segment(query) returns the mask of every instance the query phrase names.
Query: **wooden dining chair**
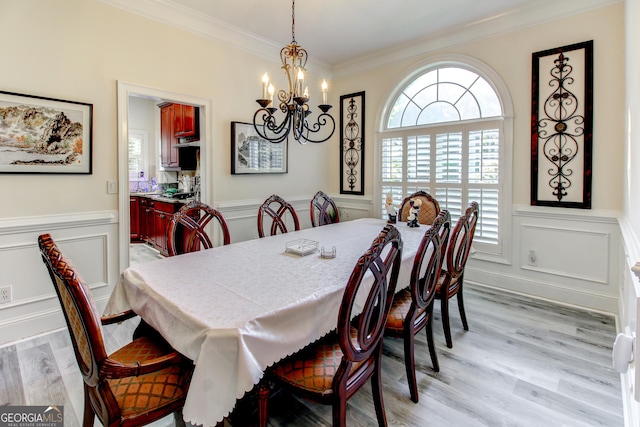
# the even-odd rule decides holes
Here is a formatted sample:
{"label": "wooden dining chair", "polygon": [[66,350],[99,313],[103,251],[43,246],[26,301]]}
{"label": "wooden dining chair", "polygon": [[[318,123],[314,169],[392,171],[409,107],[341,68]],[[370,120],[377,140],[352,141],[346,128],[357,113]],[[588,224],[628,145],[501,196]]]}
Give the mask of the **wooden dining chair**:
{"label": "wooden dining chair", "polygon": [[157,334],[139,335],[130,343],[108,355],[103,340],[102,325],[112,324],[134,317],[136,313],[129,311],[111,316],[101,317],[86,285],[72,265],[62,254],[49,234],[44,234],[37,238],[41,254],[59,298],[71,338],[77,362],[84,380],[84,407],[83,426],[93,426],[96,414],[103,426],[142,426],[176,412],[176,422],[183,423],[180,413],[184,404],[193,371],[193,364],[174,350]]}
{"label": "wooden dining chair", "polygon": [[413,261],[409,286],[399,291],[395,294],[393,303],[385,329],[385,335],[404,339],[404,348],[405,364],[411,399],[415,403],[419,401],[415,368],[414,343],[416,334],[425,328],[430,356],[432,361],[434,371],[439,372],[439,366],[433,336],[432,317],[436,285],[441,272],[442,263],[445,257],[450,228],[450,216],[448,210],[442,210],[438,215],[432,225],[424,233]]}
{"label": "wooden dining chair", "polygon": [[442,271],[437,285],[435,298],[441,300],[441,315],[447,348],[452,348],[452,341],[450,328],[449,311],[448,303],[449,299],[456,295],[462,324],[465,331],[469,330],[464,306],[463,295],[463,279],[465,266],[470,253],[472,249],[472,244],[479,213],[479,208],[478,203],[473,201],[458,220],[449,240],[446,257],[446,264]]}
{"label": "wooden dining chair", "polygon": [[[169,256],[173,256],[179,253],[178,245],[183,253],[212,248],[213,244],[205,229],[212,219],[216,219],[222,232],[223,245],[230,244],[230,234],[226,221],[220,212],[205,204],[194,200],[183,206],[178,212],[174,213],[169,223],[167,234],[167,248]],[[178,231],[181,230],[183,234],[180,239]]]}
{"label": "wooden dining chair", "polygon": [[419,190],[408,196],[404,199],[400,206],[399,213],[399,221],[406,222],[409,215],[409,211],[411,207],[410,204],[411,199],[420,199],[422,203],[418,215],[418,222],[421,224],[432,224],[436,217],[440,212],[440,207],[438,201],[425,191]]}
{"label": "wooden dining chair", "polygon": [[279,196],[274,194],[265,200],[258,210],[258,232],[260,238],[265,237],[266,234],[264,229],[265,215],[271,219],[271,224],[269,229],[272,236],[281,233],[287,233],[288,231],[286,223],[288,212],[291,217],[296,231],[300,229],[300,223],[296,212],[293,206]]}
{"label": "wooden dining chair", "polygon": [[259,426],[267,426],[267,405],[269,393],[269,380],[318,403],[332,405],[333,426],[346,426],[346,401],[353,395],[371,378],[374,404],[379,426],[387,426],[382,393],[381,371],[382,343],[384,328],[391,305],[398,277],[401,259],[402,243],[398,230],[391,225],[386,225],[379,235],[374,239],[371,246],[358,260],[346,285],[339,310],[337,328],[326,336],[268,368],[259,388],[258,398]]}
{"label": "wooden dining chair", "polygon": [[313,227],[336,223],[340,222],[339,211],[333,199],[323,192],[322,191],[318,191],[311,200],[310,205],[310,214],[312,227]]}

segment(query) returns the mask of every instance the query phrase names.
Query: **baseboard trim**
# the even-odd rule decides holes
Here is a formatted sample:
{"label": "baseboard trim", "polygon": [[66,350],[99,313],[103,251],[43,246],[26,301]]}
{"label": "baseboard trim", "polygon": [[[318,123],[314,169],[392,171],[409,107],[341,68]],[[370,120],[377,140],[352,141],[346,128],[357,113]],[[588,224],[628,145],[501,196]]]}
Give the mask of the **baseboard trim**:
{"label": "baseboard trim", "polygon": [[467,266],[465,274],[465,282],[474,285],[523,295],[563,305],[610,314],[617,314],[619,308],[617,295],[608,295],[591,292],[586,292],[578,289],[560,285],[536,281],[531,279],[512,275],[498,274],[482,270],[472,269]]}

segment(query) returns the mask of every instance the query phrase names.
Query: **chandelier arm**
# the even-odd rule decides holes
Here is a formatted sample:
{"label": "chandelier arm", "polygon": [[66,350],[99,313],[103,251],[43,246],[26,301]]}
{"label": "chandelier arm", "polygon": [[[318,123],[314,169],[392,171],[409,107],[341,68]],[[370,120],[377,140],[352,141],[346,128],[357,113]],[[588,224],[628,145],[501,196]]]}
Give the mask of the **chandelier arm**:
{"label": "chandelier arm", "polygon": [[[326,113],[322,113],[317,117],[315,122],[310,127],[308,120],[304,120],[304,128],[303,132],[304,134],[304,138],[307,142],[316,143],[320,143],[324,142],[328,140],[333,136],[336,127],[334,118],[330,114]],[[317,133],[322,131],[327,133],[329,128],[324,128],[328,125],[331,126],[331,130],[328,136],[323,138],[317,139],[312,138],[313,135]]]}
{"label": "chandelier arm", "polygon": [[254,115],[253,122],[254,128],[260,137],[273,143],[279,143],[284,141],[288,137],[290,126],[287,127],[288,117],[285,117],[283,121],[278,125],[275,118],[269,109],[261,108],[256,111]]}

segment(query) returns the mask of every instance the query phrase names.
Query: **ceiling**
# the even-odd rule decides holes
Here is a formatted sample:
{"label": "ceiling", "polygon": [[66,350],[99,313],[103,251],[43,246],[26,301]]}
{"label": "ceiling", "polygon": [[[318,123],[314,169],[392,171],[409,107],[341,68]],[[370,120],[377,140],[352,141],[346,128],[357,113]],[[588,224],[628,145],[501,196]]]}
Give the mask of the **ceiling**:
{"label": "ceiling", "polygon": [[[295,5],[295,40],[309,52],[310,61],[318,61],[325,67],[330,68],[381,52],[391,52],[409,45],[447,38],[449,44],[458,42],[461,34],[467,34],[468,38],[484,36],[550,20],[619,2],[620,0],[382,0],[298,0]],[[133,12],[232,44],[246,45],[255,52],[266,52],[257,45],[262,44],[278,50],[292,40],[292,0],[135,0],[99,0]],[[455,32],[459,37],[450,37]]]}

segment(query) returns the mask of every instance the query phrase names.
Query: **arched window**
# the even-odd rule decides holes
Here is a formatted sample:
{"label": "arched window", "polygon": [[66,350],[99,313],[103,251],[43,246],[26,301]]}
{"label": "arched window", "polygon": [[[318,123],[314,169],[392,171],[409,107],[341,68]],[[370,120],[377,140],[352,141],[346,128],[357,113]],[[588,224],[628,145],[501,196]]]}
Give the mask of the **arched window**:
{"label": "arched window", "polygon": [[474,67],[466,63],[451,62],[441,63],[424,67],[398,87],[389,99],[381,122],[379,185],[379,201],[383,214],[386,195],[391,192],[396,207],[407,195],[419,190],[425,190],[435,197],[443,209],[448,209],[454,222],[471,201],[478,201],[480,208],[480,215],[474,239],[474,247],[487,254],[500,255],[503,249],[501,242],[504,226],[500,213],[505,207],[504,177],[506,168],[504,164],[505,138],[503,101],[493,82]]}

